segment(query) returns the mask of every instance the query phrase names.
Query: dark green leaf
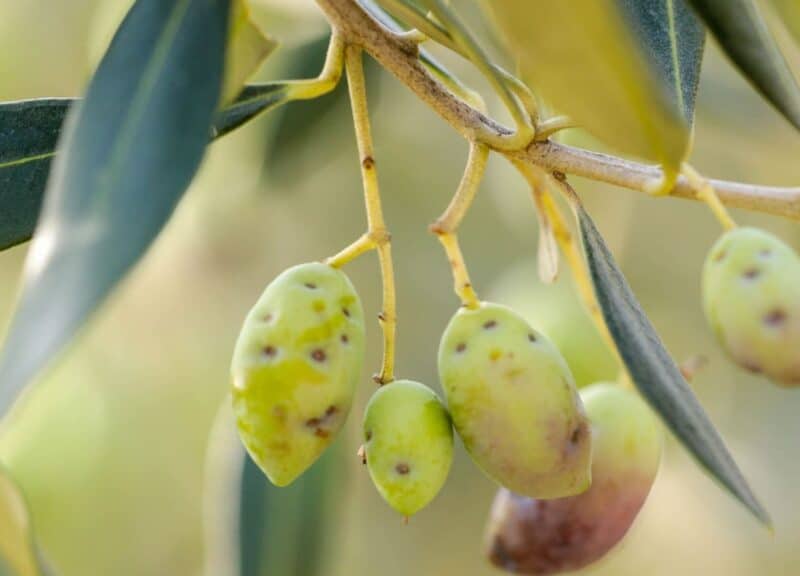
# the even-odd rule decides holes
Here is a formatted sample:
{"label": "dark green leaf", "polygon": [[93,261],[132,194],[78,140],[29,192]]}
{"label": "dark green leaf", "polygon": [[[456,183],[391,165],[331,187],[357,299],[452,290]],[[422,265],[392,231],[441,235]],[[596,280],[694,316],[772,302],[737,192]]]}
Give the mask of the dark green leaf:
{"label": "dark green leaf", "polygon": [[[37,221],[51,163],[56,151],[56,146],[63,120],[69,108],[77,99],[63,98],[0,103],[0,251],[31,239]],[[237,98],[216,116],[211,136],[218,139],[260,114],[287,102],[286,84],[281,83],[246,86]]]}
{"label": "dark green leaf", "polygon": [[120,26],[88,89],[85,100],[71,110],[60,144],[62,151],[54,163],[37,232],[27,260],[22,295],[0,362],[0,417],[5,413],[25,385],[65,346],[89,316],[142,255],[166,223],[200,163],[221,91],[230,0],[138,0]]}
{"label": "dark green leaf", "polygon": [[71,99],[41,99],[0,104],[0,251],[30,239],[37,220],[42,197],[56,145]]}
{"label": "dark green leaf", "polygon": [[758,6],[751,0],[689,0],[727,54],[745,76],[796,128],[800,129],[800,90],[786,62],[760,13]]}
{"label": "dark green leaf", "polygon": [[619,0],[624,8],[626,15],[659,74],[663,77],[689,125],[693,123],[696,97],[705,42],[705,29],[685,0]]}
{"label": "dark green leaf", "polygon": [[598,300],[606,323],[616,343],[619,352],[637,388],[675,435],[706,470],[726,488],[762,522],[770,525],[769,515],[757,500],[717,431],[669,354],[639,304],[589,215],[581,206],[577,208],[583,244]]}

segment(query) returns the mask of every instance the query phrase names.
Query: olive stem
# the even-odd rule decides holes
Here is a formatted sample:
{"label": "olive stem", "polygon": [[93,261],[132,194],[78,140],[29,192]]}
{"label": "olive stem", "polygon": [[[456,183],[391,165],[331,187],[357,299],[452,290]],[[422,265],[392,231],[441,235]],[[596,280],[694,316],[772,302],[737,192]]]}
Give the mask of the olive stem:
{"label": "olive stem", "polygon": [[372,248],[377,249],[381,272],[383,291],[383,308],[379,318],[384,338],[383,358],[381,371],[372,378],[380,385],[390,382],[394,379],[396,320],[396,297],[390,235],[384,221],[371,133],[361,50],[358,46],[347,46],[345,50],[345,64],[355,132],[359,154],[361,174],[363,184],[368,226],[368,232],[340,254],[346,254],[341,260],[360,255]]}
{"label": "olive stem", "polygon": [[[410,50],[408,44],[381,25],[354,0],[315,0],[329,21],[349,42],[360,46],[403,83],[466,139],[473,140],[489,132],[499,137],[513,134],[510,129],[490,118],[449,90],[421,63],[417,52]],[[536,141],[516,149],[503,149],[495,145],[494,139],[483,139],[489,146],[511,159],[516,159],[531,165],[538,165],[548,172],[560,172],[579,176],[646,193],[652,193],[654,182],[663,181],[663,172],[658,167],[588,150],[568,146],[551,141]],[[782,187],[755,185],[719,180],[709,180],[724,205],[800,220],[800,187]],[[667,196],[699,200],[698,194],[684,175],[678,177]]]}
{"label": "olive stem", "polygon": [[523,100],[510,88],[507,75],[497,70],[490,62],[483,50],[453,11],[443,0],[426,0],[426,4],[438,21],[442,23],[461,53],[485,76],[504,103],[515,123],[515,131],[509,135],[499,135],[491,131],[481,130],[475,136],[475,140],[484,141],[499,149],[516,149],[524,147],[534,139],[535,133],[533,124],[537,119],[534,98],[523,95]]}
{"label": "olive stem", "polygon": [[684,163],[682,170],[692,187],[696,190],[698,198],[707,204],[707,205],[722,226],[724,230],[728,231],[736,228],[736,224],[725,207],[721,202],[713,186],[695,169],[689,163]]}
{"label": "olive stem", "polygon": [[334,268],[340,268],[364,254],[377,248],[375,240],[367,233],[363,234],[353,242],[338,253],[326,259],[324,262]]}
{"label": "olive stem", "polygon": [[338,84],[341,78],[344,67],[345,42],[342,34],[334,27],[329,43],[323,68],[318,77],[313,79],[287,81],[288,91],[288,100],[305,100],[317,98],[332,91]]}
{"label": "olive stem", "polygon": [[[403,0],[380,0],[380,4],[393,16],[424,33],[428,38],[446,48],[468,60],[471,60],[468,51],[454,39],[450,32],[437,21],[416,6]],[[538,114],[538,105],[533,94],[525,84],[511,73],[493,63],[488,62],[491,72],[498,76],[517,97],[525,108],[531,119],[536,118]]]}
{"label": "olive stem", "polygon": [[563,130],[580,127],[579,125],[568,116],[560,115],[549,118],[539,123],[536,128],[536,141],[539,142],[545,141],[558,132]]}
{"label": "olive stem", "polygon": [[436,234],[445,251],[452,271],[455,292],[465,307],[473,309],[479,307],[479,300],[470,280],[468,272],[459,244],[457,236],[457,230],[473,201],[484,175],[490,149],[484,144],[476,142],[471,142],[467,163],[462,178],[456,191],[445,211],[430,227],[430,231]]}

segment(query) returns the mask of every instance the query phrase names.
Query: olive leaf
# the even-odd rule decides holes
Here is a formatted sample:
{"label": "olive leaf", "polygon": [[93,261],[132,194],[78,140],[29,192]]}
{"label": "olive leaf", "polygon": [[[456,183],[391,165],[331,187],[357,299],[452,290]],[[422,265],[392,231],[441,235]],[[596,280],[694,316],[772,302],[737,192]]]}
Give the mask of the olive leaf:
{"label": "olive leaf", "polygon": [[689,125],[693,124],[696,98],[705,43],[705,29],[702,23],[693,12],[686,0],[653,0],[645,2],[638,0],[618,0],[623,8],[628,21],[651,60],[655,70],[661,75]]}
{"label": "olive leaf", "polygon": [[40,550],[35,540],[31,519],[27,503],[21,490],[6,469],[0,466],[0,576],[47,576],[53,573],[52,569],[46,566],[42,559]]}
{"label": "olive leaf", "polygon": [[275,574],[290,574],[298,576],[321,576],[329,572],[323,568],[324,535],[328,533],[342,472],[340,463],[342,457],[340,444],[335,444],[307,471],[289,486],[280,488],[273,486],[259,468],[247,455],[236,431],[229,397],[217,414],[210,438],[206,467],[205,502],[205,528],[206,538],[204,575],[209,576],[224,574],[235,576],[271,576]]}
{"label": "olive leaf", "polygon": [[581,205],[577,205],[577,213],[583,245],[598,300],[606,323],[630,375],[639,391],[674,434],[704,468],[763,523],[770,525],[769,515],[756,498],[708,416],[667,351],[641,307],[591,218]]}
{"label": "olive leaf", "polygon": [[68,109],[73,99],[40,99],[0,104],[0,250],[6,249],[29,239],[36,223],[42,198],[59,134]]}
{"label": "olive leaf", "polygon": [[264,61],[277,47],[277,42],[265,34],[252,20],[247,0],[233,0],[228,43],[225,64],[225,78],[223,88],[223,102],[229,102],[238,95],[246,81],[255,73]]}
{"label": "olive leaf", "polygon": [[648,59],[636,35],[627,23],[624,11],[615,0],[575,0],[571,2],[557,2],[549,0],[487,0],[483,4],[494,19],[521,71],[523,78],[536,93],[567,114],[599,138],[620,151],[662,163],[668,171],[676,172],[688,152],[689,130],[681,112],[662,79],[650,69]]}
{"label": "olive leaf", "polygon": [[800,44],[800,4],[795,0],[772,0],[773,5],[775,6],[782,18],[783,22],[787,28],[793,35],[796,41]]}
{"label": "olive leaf", "polygon": [[751,0],[689,0],[726,53],[743,74],[780,113],[797,128],[800,129],[800,89],[766,24],[756,3]]}
{"label": "olive leaf", "polygon": [[[78,99],[65,98],[61,99],[39,99],[0,103],[0,251],[27,241],[32,237],[39,214],[52,160],[56,154],[57,143],[67,111]],[[286,82],[246,85],[237,98],[216,115],[210,136],[215,139],[225,135],[256,117],[289,101]]]}
{"label": "olive leaf", "polygon": [[221,94],[230,0],[138,0],[123,21],[91,82],[84,100],[70,111],[59,145],[61,151],[54,163],[34,243],[28,253],[20,301],[0,361],[0,416],[4,415],[27,383],[60,351],[151,244],[172,213],[202,160],[214,114]]}

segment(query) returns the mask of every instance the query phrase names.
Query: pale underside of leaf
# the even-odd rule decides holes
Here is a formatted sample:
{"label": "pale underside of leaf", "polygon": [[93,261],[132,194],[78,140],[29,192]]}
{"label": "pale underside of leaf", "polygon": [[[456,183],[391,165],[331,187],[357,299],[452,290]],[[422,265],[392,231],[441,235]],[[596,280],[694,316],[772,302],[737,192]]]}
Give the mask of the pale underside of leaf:
{"label": "pale underside of leaf", "polygon": [[214,111],[220,98],[230,3],[226,0],[182,0],[166,3],[156,0],[138,0],[126,17],[99,66],[82,103],[72,108],[60,141],[61,152],[55,160],[36,237],[27,258],[20,304],[7,337],[0,367],[0,416],[4,415],[26,384],[61,350],[153,241],[171,214],[198,167],[206,145]]}
{"label": "pale underside of leaf", "polygon": [[743,74],[796,128],[800,129],[800,89],[786,61],[781,53],[756,4],[751,0],[689,0],[726,53]]}
{"label": "pale underside of leaf", "polygon": [[667,351],[634,295],[587,212],[580,205],[577,209],[583,245],[598,300],[606,323],[629,373],[639,391],[674,434],[704,468],[763,523],[770,525],[769,515],[758,501],[708,416]]}
{"label": "pale underside of leaf", "polygon": [[785,26],[792,34],[797,42],[800,43],[800,3],[796,0],[772,0],[780,15]]}
{"label": "pale underside of leaf", "polygon": [[689,130],[678,107],[661,80],[649,69],[647,60],[635,36],[628,27],[616,0],[575,0],[571,2],[492,0],[484,3],[493,15],[526,81],[536,93],[610,145],[625,153],[662,163],[668,171],[677,171],[686,154],[689,140]]}
{"label": "pale underside of leaf", "polygon": [[246,81],[250,79],[266,59],[277,47],[277,42],[262,31],[253,20],[246,0],[233,0],[228,45],[225,63],[225,77],[222,98],[224,102],[230,102],[238,95]]}

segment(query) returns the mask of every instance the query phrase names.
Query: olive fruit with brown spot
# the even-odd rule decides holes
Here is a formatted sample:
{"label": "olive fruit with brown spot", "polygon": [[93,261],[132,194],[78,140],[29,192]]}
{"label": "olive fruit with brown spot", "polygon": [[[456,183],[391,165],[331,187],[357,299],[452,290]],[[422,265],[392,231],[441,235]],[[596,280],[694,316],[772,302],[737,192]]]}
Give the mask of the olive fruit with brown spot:
{"label": "olive fruit with brown spot", "polygon": [[590,469],[591,440],[588,423],[570,371],[559,351],[540,333],[534,330],[515,312],[504,306],[482,302],[476,309],[461,308],[452,318],[442,337],[438,355],[439,374],[454,425],[471,456],[486,473],[502,485],[518,493],[538,498],[552,498],[573,495],[586,490],[591,482]]}
{"label": "olive fruit with brown spot", "polygon": [[487,530],[487,553],[492,563],[507,571],[521,574],[540,575],[553,574],[580,569],[600,559],[616,545],[627,532],[645,501],[656,476],[661,456],[661,432],[657,420],[643,400],[634,393],[611,384],[601,383],[584,388],[581,394],[591,422],[593,438],[592,486],[585,492],[575,496],[552,500],[539,500],[517,495],[502,488],[498,493],[493,505]]}
{"label": "olive fruit with brown spot", "polygon": [[760,373],[783,386],[800,386],[800,259],[794,250],[772,234],[753,228],[737,228],[724,234],[711,249],[704,266],[702,287],[705,314],[718,340],[727,353],[737,364],[754,373]]}
{"label": "olive fruit with brown spot", "polygon": [[437,494],[447,478],[453,457],[453,439],[450,418],[445,408],[435,393],[429,388],[417,382],[406,380],[398,380],[383,386],[377,390],[368,403],[363,422],[365,456],[370,475],[380,494],[391,507],[408,518],[426,506]]}
{"label": "olive fruit with brown spot", "polygon": [[308,263],[289,268],[272,281],[247,316],[236,344],[232,362],[233,404],[239,434],[250,455],[275,485],[282,486],[289,484],[312,464],[330,443],[348,414],[362,367],[364,352],[364,323],[361,302],[352,284],[343,272],[321,263]]}
{"label": "olive fruit with brown spot", "polygon": [[614,352],[605,341],[583,304],[568,270],[564,271],[554,284],[545,284],[538,279],[534,266],[520,265],[510,269],[496,280],[490,288],[491,299],[509,306],[536,329],[546,335],[564,357],[579,388],[596,382],[615,378],[619,371],[619,365]]}

